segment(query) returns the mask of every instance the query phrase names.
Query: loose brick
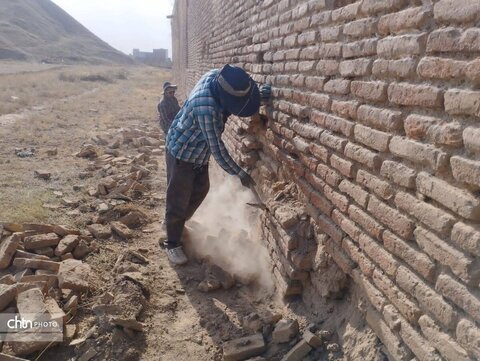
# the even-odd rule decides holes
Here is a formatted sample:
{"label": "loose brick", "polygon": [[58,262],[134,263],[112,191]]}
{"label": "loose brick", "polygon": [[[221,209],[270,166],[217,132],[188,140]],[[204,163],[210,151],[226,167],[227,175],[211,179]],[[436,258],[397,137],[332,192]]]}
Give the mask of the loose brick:
{"label": "loose brick", "polygon": [[416,85],[405,83],[392,83],[388,88],[388,98],[390,102],[401,105],[412,106],[417,106],[429,108],[437,108],[443,106],[443,94],[441,89],[427,85]]}
{"label": "loose brick", "polygon": [[435,4],[434,9],[434,16],[435,20],[441,23],[466,23],[476,21],[480,21],[480,3],[475,0],[441,0]]}
{"label": "loose brick", "polygon": [[341,158],[334,154],[330,157],[330,164],[333,168],[337,169],[340,173],[349,178],[353,178],[353,163],[347,160]]}
{"label": "loose brick", "polygon": [[422,332],[425,336],[436,349],[439,350],[440,354],[444,357],[449,361],[471,361],[471,360],[466,351],[459,345],[447,334],[441,331],[440,329],[431,318],[424,314],[419,320],[419,324],[421,328]]}
{"label": "loose brick", "polygon": [[432,169],[436,170],[445,166],[447,155],[440,150],[430,145],[421,143],[398,136],[394,136],[390,141],[389,148],[391,153],[399,157],[407,159],[415,163],[426,165]]}
{"label": "loose brick", "polygon": [[476,127],[467,127],[463,132],[463,141],[467,150],[472,153],[480,156],[480,128]]}
{"label": "loose brick", "polygon": [[365,191],[359,186],[345,179],[339,184],[339,190],[347,194],[353,199],[360,205],[365,208],[367,205],[368,197],[368,193]]}
{"label": "loose brick", "polygon": [[475,220],[480,220],[480,200],[471,193],[455,187],[440,179],[432,176],[424,172],[420,172],[417,177],[417,188],[419,192],[431,198],[465,218]]}
{"label": "loose brick", "polygon": [[359,102],[354,100],[350,101],[332,100],[331,109],[333,113],[346,118],[351,119],[355,119],[356,117],[357,110],[359,106]]}
{"label": "loose brick", "polygon": [[378,151],[385,152],[388,150],[388,146],[391,136],[390,134],[383,132],[358,124],[354,127],[354,135],[355,139],[363,144],[367,145],[369,147]]}
{"label": "loose brick", "polygon": [[399,266],[396,277],[396,282],[400,287],[413,296],[419,303],[423,310],[429,312],[448,329],[455,327],[458,315],[454,308],[447,302],[429,286],[416,275],[404,266]]}
{"label": "loose brick", "polygon": [[453,247],[439,238],[431,232],[421,227],[417,227],[414,233],[417,243],[423,251],[443,265],[448,266],[452,272],[466,282],[477,282],[480,278],[480,269],[476,266],[474,258]]}
{"label": "loose brick", "polygon": [[457,340],[466,350],[471,352],[476,359],[480,359],[480,330],[474,323],[467,319],[463,319],[459,321],[457,326],[456,333]]}
{"label": "loose brick", "polygon": [[332,93],[341,95],[345,95],[349,93],[350,91],[350,85],[351,81],[346,79],[333,79],[324,84],[324,91],[328,93]]}
{"label": "loose brick", "polygon": [[451,240],[457,245],[463,249],[471,253],[476,256],[480,256],[480,229],[478,226],[466,224],[462,222],[457,222],[453,227],[451,235]]}
{"label": "loose brick", "polygon": [[421,30],[424,26],[431,15],[430,11],[426,10],[422,7],[414,7],[402,11],[391,14],[388,14],[381,17],[378,24],[378,30],[380,34],[385,35],[392,33],[398,33],[407,30]]}
{"label": "loose brick", "polygon": [[[357,113],[357,119],[362,123],[380,130],[390,132],[394,132],[403,129],[402,113],[398,111],[394,111],[387,109],[378,108],[371,106],[367,105],[363,105],[358,108]],[[352,90],[354,87],[354,81],[352,84]]]}
{"label": "loose brick", "polygon": [[49,233],[47,234],[40,234],[27,237],[25,237],[24,242],[25,249],[29,250],[53,246],[57,246],[60,240],[60,239],[57,234],[53,233]]}
{"label": "loose brick", "polygon": [[388,200],[392,198],[394,194],[394,190],[388,182],[383,181],[377,177],[363,170],[358,170],[357,175],[356,182],[369,189],[384,199]]}
{"label": "loose brick", "polygon": [[253,335],[245,337],[240,338],[226,342],[223,347],[224,361],[234,361],[247,359],[247,358],[259,355],[266,350],[266,346],[262,333],[258,333]]}
{"label": "loose brick", "polygon": [[454,178],[460,182],[466,183],[480,188],[480,161],[476,161],[461,157],[457,156],[453,156],[450,160],[452,170]]}
{"label": "loose brick", "polygon": [[434,57],[425,57],[421,59],[418,65],[417,71],[420,76],[424,78],[431,79],[438,79],[449,80],[463,78],[466,66],[466,62],[449,59]]}
{"label": "loose brick", "polygon": [[351,86],[351,93],[360,98],[374,102],[384,102],[387,97],[387,83],[380,81],[373,82],[365,81],[352,81]]}
{"label": "loose brick", "polygon": [[456,220],[448,213],[434,206],[419,200],[415,197],[405,192],[398,192],[395,198],[395,205],[400,209],[406,212],[411,216],[416,218],[438,233],[443,236],[448,236]]}
{"label": "loose brick", "polygon": [[424,51],[426,45],[427,37],[426,33],[416,35],[412,35],[390,36],[380,40],[378,42],[377,52],[378,56],[389,59],[396,59],[401,58],[406,56],[419,55]]}
{"label": "loose brick", "polygon": [[373,196],[370,196],[367,210],[377,218],[381,222],[387,227],[395,232],[403,238],[408,240],[412,238],[414,226],[414,223],[408,218],[395,209],[390,207]]}
{"label": "loose brick", "polygon": [[370,235],[380,240],[382,233],[384,229],[375,219],[358,207],[354,205],[350,205],[348,208],[348,214],[353,221],[362,226],[363,229]]}
{"label": "loose brick", "polygon": [[449,89],[445,94],[445,111],[450,114],[455,115],[469,115],[473,116],[480,117],[480,91],[472,91],[456,89]]}
{"label": "loose brick", "polygon": [[342,46],[342,50],[343,58],[367,57],[368,56],[376,55],[377,51],[377,45],[378,39],[367,39],[349,43],[347,43]]}
{"label": "loose brick", "polygon": [[347,77],[354,77],[365,76],[370,75],[373,61],[370,59],[357,59],[353,60],[346,60],[341,62],[339,66],[339,71],[342,76]]}
{"label": "loose brick", "polygon": [[385,160],[382,164],[380,171],[381,175],[397,184],[407,188],[413,189],[415,186],[416,172],[412,169],[398,162]]}
{"label": "loose brick", "polygon": [[373,64],[372,70],[372,74],[377,77],[407,78],[408,78],[414,75],[416,70],[416,60],[411,58],[403,58],[405,59],[394,60],[376,59]]}
{"label": "loose brick", "polygon": [[14,234],[3,240],[0,246],[0,269],[5,269],[9,267],[13,257],[16,251],[20,244],[21,239],[18,233],[14,233]]}
{"label": "loose brick", "polygon": [[344,153],[347,157],[367,166],[372,169],[376,169],[380,166],[381,162],[381,158],[375,153],[365,148],[350,142],[345,146]]}
{"label": "loose brick", "polygon": [[40,259],[34,259],[22,258],[16,257],[13,262],[13,265],[18,267],[21,268],[25,268],[40,269],[49,270],[55,272],[59,271],[60,263],[52,261]]}
{"label": "loose brick", "polygon": [[370,237],[365,234],[361,234],[359,240],[360,247],[364,250],[367,255],[386,272],[389,276],[394,277],[398,268],[399,264],[391,254],[382,247],[375,241]]}
{"label": "loose brick", "polygon": [[407,0],[384,0],[380,1],[374,0],[363,0],[361,8],[361,13],[369,15],[375,15],[379,13],[383,13],[394,12],[399,10],[407,4]]}
{"label": "loose brick", "polygon": [[427,255],[401,239],[389,231],[387,229],[383,234],[384,247],[393,254],[402,259],[416,271],[420,274],[427,280],[431,282],[434,280],[435,272],[435,264]]}
{"label": "loose brick", "polygon": [[377,27],[377,19],[371,18],[359,19],[361,20],[352,21],[344,25],[343,30],[343,34],[349,36],[356,38],[365,38],[374,35],[376,31]]}

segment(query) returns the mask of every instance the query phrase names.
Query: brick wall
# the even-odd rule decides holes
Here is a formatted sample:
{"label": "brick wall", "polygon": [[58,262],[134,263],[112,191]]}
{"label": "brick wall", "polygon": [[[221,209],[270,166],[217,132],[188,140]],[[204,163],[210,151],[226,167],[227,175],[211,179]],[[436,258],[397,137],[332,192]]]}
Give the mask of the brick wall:
{"label": "brick wall", "polygon": [[305,293],[329,296],[349,280],[362,291],[370,304],[365,311],[365,319],[387,348],[391,360],[480,360],[480,59],[480,0],[321,0],[309,1],[287,0],[176,0],[173,23],[174,74],[185,95],[205,71],[229,63],[243,66],[257,82],[273,84],[272,106],[262,108],[260,117],[230,120],[224,138],[230,150],[241,165],[251,170],[270,209],[262,219],[264,237],[272,257],[272,270],[285,295]]}

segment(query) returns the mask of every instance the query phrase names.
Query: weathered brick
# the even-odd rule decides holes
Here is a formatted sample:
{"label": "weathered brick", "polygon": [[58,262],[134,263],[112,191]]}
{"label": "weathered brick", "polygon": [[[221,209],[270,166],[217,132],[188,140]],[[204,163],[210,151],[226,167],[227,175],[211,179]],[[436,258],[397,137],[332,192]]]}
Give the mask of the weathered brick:
{"label": "weathered brick", "polygon": [[373,196],[370,196],[367,210],[377,218],[381,222],[387,227],[395,232],[403,238],[408,240],[412,238],[414,226],[414,223],[408,218],[395,209],[390,207]]}
{"label": "weathered brick", "polygon": [[412,351],[417,357],[419,361],[443,361],[443,360],[436,351],[425,338],[416,331],[409,323],[404,320],[401,320],[400,335],[402,339],[405,343]]}
{"label": "weathered brick", "polygon": [[426,10],[422,7],[413,7],[402,11],[391,14],[388,14],[381,17],[378,24],[378,30],[380,34],[385,35],[392,33],[398,33],[407,30],[421,30],[424,26],[431,15],[430,11]]}
{"label": "weathered brick", "polygon": [[377,77],[407,78],[413,76],[416,70],[416,60],[411,58],[405,58],[403,59],[395,60],[377,59],[374,61],[372,69],[372,74]]}
{"label": "weathered brick", "polygon": [[[334,58],[338,58],[341,57],[342,51],[342,43],[322,43],[319,47],[319,56],[324,59]],[[325,73],[324,75],[329,75]],[[319,70],[318,68],[317,66],[317,70]]]}
{"label": "weathered brick", "polygon": [[375,153],[365,148],[350,142],[345,146],[345,154],[347,157],[367,166],[372,169],[376,169],[380,166],[381,162],[381,158]]}
{"label": "weathered brick", "polygon": [[435,4],[434,9],[434,16],[435,20],[441,23],[465,23],[475,21],[480,21],[480,3],[476,0],[441,0]]}
{"label": "weathered brick", "polygon": [[369,15],[374,15],[380,13],[385,13],[394,12],[399,10],[407,4],[407,0],[384,0],[380,1],[376,0],[363,0],[361,8],[361,13]]}
{"label": "weathered brick", "polygon": [[[378,108],[371,106],[367,105],[363,105],[358,108],[357,113],[357,120],[366,125],[371,126],[377,129],[389,132],[394,132],[403,129],[402,113],[398,111],[389,110],[389,109]],[[352,84],[352,90],[354,87],[354,81]]]}
{"label": "weathered brick", "polygon": [[[352,221],[348,218],[344,217],[341,220],[340,228],[354,240],[358,243],[359,242],[359,238],[362,233],[363,232],[361,228],[359,227]],[[334,212],[335,214],[335,209]]]}
{"label": "weathered brick", "polygon": [[427,85],[416,85],[405,83],[392,83],[388,88],[388,98],[390,102],[401,105],[412,106],[416,106],[430,108],[437,108],[443,106],[443,93],[441,89]]}
{"label": "weathered brick", "polygon": [[404,187],[413,189],[415,186],[416,172],[412,169],[400,163],[393,161],[385,160],[382,164],[380,171],[380,174],[386,178]]}
{"label": "weathered brick", "polygon": [[345,179],[339,184],[339,190],[347,194],[351,197],[360,205],[365,208],[367,206],[368,196],[368,192],[364,191],[361,187]]}
{"label": "weathered brick", "polygon": [[320,140],[319,138],[320,143],[328,147],[337,151],[338,152],[343,152],[345,146],[347,142],[347,140],[341,137],[336,136],[332,134],[332,133],[328,131],[324,131],[320,136]]}
{"label": "weathered brick", "polygon": [[422,332],[425,336],[436,349],[439,350],[440,354],[444,357],[449,361],[471,361],[471,360],[467,353],[461,346],[456,343],[452,337],[445,333],[441,331],[439,326],[428,316],[424,314],[419,320],[419,324],[421,328]]}
{"label": "weathered brick", "polygon": [[327,114],[326,113],[324,127],[329,130],[333,131],[337,133],[340,133],[348,137],[352,136],[355,123],[344,119],[342,118]]}
{"label": "weathered brick", "polygon": [[416,218],[438,233],[443,236],[448,236],[456,219],[446,212],[434,206],[419,200],[415,197],[405,192],[398,192],[395,198],[395,203],[398,208],[406,212],[411,216]]}
{"label": "weathered brick", "polygon": [[354,205],[350,205],[348,208],[348,214],[352,220],[358,224],[370,235],[380,240],[381,239],[381,235],[384,229],[375,219],[365,212],[360,208]]}
{"label": "weathered brick", "polygon": [[472,61],[468,63],[467,64],[465,68],[465,76],[466,76],[468,80],[477,85],[479,85],[480,83],[480,59],[478,59]]}
{"label": "weathered brick", "polygon": [[464,74],[467,62],[462,61],[458,61],[451,59],[442,58],[434,57],[425,57],[420,60],[417,68],[417,72],[421,77],[429,79],[440,79],[449,80],[462,78]]}
{"label": "weathered brick", "polygon": [[334,154],[330,157],[330,164],[333,168],[337,169],[340,173],[349,178],[353,177],[353,163],[347,160],[341,158]]}
{"label": "weathered brick", "polygon": [[321,77],[307,76],[305,79],[305,86],[310,89],[312,90],[321,91],[323,90],[323,87],[326,81],[326,79],[325,77]]}
{"label": "weathered brick", "polygon": [[308,95],[308,105],[309,105],[314,108],[325,111],[329,111],[331,102],[331,97],[325,94],[313,93]]}
{"label": "weathered brick", "polygon": [[334,205],[336,207],[342,212],[346,212],[348,207],[349,202],[347,197],[333,190],[330,186],[326,185],[324,188],[324,193],[325,197],[331,201]]}
{"label": "weathered brick", "polygon": [[343,178],[335,170],[328,166],[320,163],[317,167],[316,173],[330,185],[336,187],[337,187]]}
{"label": "weathered brick", "polygon": [[340,8],[333,11],[332,12],[332,21],[335,22],[341,22],[350,21],[356,18],[357,15],[360,9],[360,3],[357,2]]}
{"label": "weathered brick", "polygon": [[475,263],[475,259],[467,254],[453,247],[449,244],[442,240],[431,232],[421,227],[417,227],[414,233],[416,241],[422,250],[443,265],[448,266],[454,274],[461,278],[464,281],[468,283],[473,282],[477,282],[480,278],[480,268]]}
{"label": "weathered brick", "polygon": [[335,241],[340,244],[344,234],[341,229],[334,224],[329,218],[321,214],[315,219],[315,220],[320,229],[330,236]]}
{"label": "weathered brick", "polygon": [[384,102],[387,97],[387,83],[380,81],[371,82],[367,81],[352,81],[351,86],[351,93],[360,98],[374,102]]}
{"label": "weathered brick", "polygon": [[429,312],[448,329],[454,328],[458,317],[458,315],[454,308],[447,302],[429,286],[416,275],[404,266],[399,266],[396,277],[396,283],[404,290],[414,296],[419,303],[423,310]]}
{"label": "weathered brick", "polygon": [[368,37],[374,35],[377,29],[377,20],[373,18],[366,18],[350,22],[344,25],[343,30],[343,34],[346,35],[357,38],[363,38]]}
{"label": "weathered brick", "polygon": [[473,116],[480,117],[480,91],[472,91],[456,89],[449,89],[445,94],[445,111],[450,114],[455,115],[469,115]]}
{"label": "weathered brick", "polygon": [[328,149],[324,147],[314,143],[313,142],[310,146],[310,152],[317,158],[325,163],[327,163],[329,155]]}
{"label": "weathered brick", "polygon": [[345,254],[340,246],[329,238],[325,243],[325,249],[328,254],[332,257],[334,261],[340,268],[343,272],[347,274],[351,274],[356,264]]}
{"label": "weathered brick", "polygon": [[457,245],[476,256],[480,256],[480,230],[479,226],[466,224],[462,222],[457,222],[453,227],[451,235],[451,240]]}
{"label": "weathered brick", "polygon": [[331,109],[333,113],[346,118],[351,119],[355,119],[356,117],[357,110],[359,106],[359,102],[354,100],[350,101],[332,100]]}
{"label": "weathered brick", "polygon": [[385,297],[366,277],[356,270],[353,270],[353,277],[356,284],[360,286],[364,293],[366,297],[370,302],[378,311],[382,311],[385,304],[387,303]]}
{"label": "weathered brick", "polygon": [[[0,269],[5,269],[9,267],[13,257],[16,251],[20,244],[21,238],[18,233],[14,233],[14,234],[3,240],[0,245]],[[0,235],[1,236],[2,231]]]}
{"label": "weathered brick", "polygon": [[435,274],[435,264],[427,255],[401,239],[389,231],[387,229],[383,234],[383,239],[385,248],[395,255],[402,259],[416,271],[424,277],[428,281],[433,282]]}
{"label": "weathered brick", "polygon": [[472,153],[480,156],[480,129],[479,127],[475,127],[471,126],[473,127],[467,127],[463,132],[463,141],[467,150]]}
{"label": "weathered brick", "polygon": [[377,51],[377,45],[378,39],[367,39],[349,43],[343,44],[342,49],[342,53],[344,58],[365,57],[369,56],[376,55]]}
{"label": "weathered brick", "polygon": [[438,276],[436,286],[436,290],[448,299],[455,303],[459,307],[466,312],[478,322],[480,321],[480,299],[473,293],[464,285],[454,279],[454,278],[447,274],[442,274]]}
{"label": "weathered brick", "polygon": [[369,147],[378,151],[385,152],[388,150],[388,146],[391,136],[390,134],[383,132],[358,124],[354,127],[354,135],[355,139],[363,144],[367,145]]}
{"label": "weathered brick", "polygon": [[341,62],[339,66],[339,71],[342,76],[347,77],[365,76],[370,75],[372,66],[372,59],[355,59],[353,60],[346,60]]}
{"label": "weathered brick", "polygon": [[417,114],[411,114],[405,119],[404,126],[407,137],[419,140],[426,140],[437,145],[445,145],[453,147],[460,147],[463,145],[462,132],[463,130],[461,124],[456,122],[452,123],[447,123],[437,118],[419,115]]}
{"label": "weathered brick", "polygon": [[333,209],[333,206],[330,201],[325,198],[322,193],[313,191],[310,196],[310,200],[314,206],[321,210],[324,214],[329,215],[330,215]]}
{"label": "weathered brick", "polygon": [[480,161],[476,161],[461,157],[457,156],[453,156],[450,160],[452,170],[454,178],[460,182],[466,183],[480,188]]}
{"label": "weathered brick", "polygon": [[469,320],[464,318],[465,319],[460,320],[457,326],[456,333],[457,340],[466,350],[471,352],[476,359],[480,359],[480,330],[474,323]]}
{"label": "weathered brick", "polygon": [[426,165],[435,170],[445,166],[447,159],[447,154],[430,145],[421,143],[395,135],[390,141],[389,148],[391,153],[399,157],[407,159],[415,163]]}
{"label": "weathered brick", "polygon": [[315,68],[316,62],[314,61],[300,61],[298,64],[298,70],[301,72],[307,72],[311,71]]}
{"label": "weathered brick", "polygon": [[357,263],[364,275],[370,278],[375,268],[374,264],[370,261],[351,239],[345,237],[342,242],[342,248],[349,257],[356,263]]}
{"label": "weathered brick", "polygon": [[426,33],[416,35],[412,35],[390,36],[385,38],[378,41],[377,52],[378,56],[389,59],[396,59],[401,58],[406,56],[419,55],[424,51],[426,44],[427,37]]}
{"label": "weathered brick", "polygon": [[417,177],[417,188],[419,192],[431,198],[465,218],[475,220],[480,220],[480,200],[472,194],[464,190],[457,188],[438,178],[432,176],[424,172],[420,172]]}
{"label": "weathered brick", "polygon": [[336,26],[334,27],[329,27],[321,28],[320,31],[320,40],[323,42],[329,42],[338,41],[342,31],[342,27],[340,26]]}
{"label": "weathered brick", "polygon": [[325,25],[331,22],[331,11],[321,11],[323,12],[316,13],[312,15],[311,20],[311,26]]}
{"label": "weathered brick", "polygon": [[390,184],[367,172],[363,170],[359,170],[357,173],[356,181],[361,185],[367,188],[384,199],[389,200],[394,196],[394,191]]}
{"label": "weathered brick", "polygon": [[435,30],[431,32],[427,40],[426,50],[428,53],[441,52],[461,51],[460,41],[461,33],[460,29],[454,28],[449,27]]}
{"label": "weathered brick", "polygon": [[[300,49],[290,49],[285,52],[285,59],[288,60],[298,60],[300,57]],[[301,58],[304,59],[305,59],[305,57]]]}
{"label": "weathered brick", "polygon": [[314,44],[317,38],[317,32],[315,31],[307,31],[298,35],[298,44],[302,46]]}
{"label": "weathered brick", "polygon": [[350,85],[351,81],[346,79],[333,79],[324,84],[324,91],[328,93],[332,93],[341,95],[345,95],[349,93],[350,91]]}

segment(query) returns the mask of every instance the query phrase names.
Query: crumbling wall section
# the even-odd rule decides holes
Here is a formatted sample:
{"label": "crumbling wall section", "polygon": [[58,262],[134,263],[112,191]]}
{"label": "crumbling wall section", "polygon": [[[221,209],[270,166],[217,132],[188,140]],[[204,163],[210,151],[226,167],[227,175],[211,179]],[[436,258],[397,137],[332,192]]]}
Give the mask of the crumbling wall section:
{"label": "crumbling wall section", "polygon": [[267,244],[271,253],[274,273],[286,295],[315,290],[324,296],[339,291],[318,280],[320,272],[333,269],[330,286],[345,283],[338,270],[362,290],[369,304],[365,311],[366,320],[385,345],[392,360],[480,360],[480,226],[480,2],[476,0],[366,0],[264,1],[176,0],[173,25],[175,76],[186,94],[205,70],[228,63],[244,67],[257,82],[273,84],[273,99],[270,106],[263,107],[258,118],[230,120],[224,139],[238,161],[252,171],[269,208],[262,220]]}

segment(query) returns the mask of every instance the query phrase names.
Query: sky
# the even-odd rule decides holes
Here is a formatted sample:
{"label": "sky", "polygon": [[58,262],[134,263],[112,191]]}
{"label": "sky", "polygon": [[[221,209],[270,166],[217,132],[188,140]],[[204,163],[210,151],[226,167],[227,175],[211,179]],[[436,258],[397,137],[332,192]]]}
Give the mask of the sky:
{"label": "sky", "polygon": [[170,20],[165,18],[172,13],[174,0],[51,0],[54,2],[97,36],[115,48],[127,54],[131,54],[133,48],[138,48],[142,51],[151,51],[155,48],[167,48],[171,59],[171,35]]}

